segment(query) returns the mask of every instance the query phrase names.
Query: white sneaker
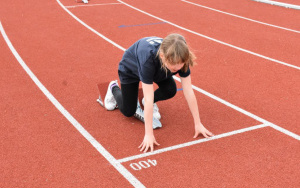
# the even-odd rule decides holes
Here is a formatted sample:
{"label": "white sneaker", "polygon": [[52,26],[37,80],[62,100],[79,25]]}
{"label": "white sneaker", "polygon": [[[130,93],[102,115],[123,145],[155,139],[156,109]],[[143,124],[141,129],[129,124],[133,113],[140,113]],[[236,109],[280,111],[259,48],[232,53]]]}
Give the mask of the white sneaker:
{"label": "white sneaker", "polygon": [[[154,103],[153,106],[153,117],[154,117],[159,120],[161,119],[161,116],[159,112],[159,109],[156,103]],[[143,97],[142,101],[143,107],[144,105],[144,99]]]}
{"label": "white sneaker", "polygon": [[88,2],[88,0],[82,0],[83,3],[87,4]]}
{"label": "white sneaker", "polygon": [[[137,108],[135,113],[134,115],[135,117],[143,122],[145,122],[144,117],[144,111],[141,109],[139,101],[137,104]],[[152,123],[153,129],[161,128],[162,126],[161,122],[157,119],[154,116],[153,119]]]}
{"label": "white sneaker", "polygon": [[118,85],[117,80],[113,81],[111,81],[108,87],[106,95],[104,101],[104,105],[106,109],[112,111],[110,110],[114,110],[117,106],[117,103],[112,93],[111,87],[114,83],[117,87]]}

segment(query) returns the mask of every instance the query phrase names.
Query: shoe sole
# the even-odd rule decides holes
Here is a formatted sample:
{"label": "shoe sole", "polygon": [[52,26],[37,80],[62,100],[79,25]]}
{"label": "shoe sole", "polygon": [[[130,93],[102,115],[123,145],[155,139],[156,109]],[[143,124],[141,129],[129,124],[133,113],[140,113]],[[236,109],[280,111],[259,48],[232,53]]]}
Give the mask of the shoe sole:
{"label": "shoe sole", "polygon": [[[106,93],[107,93],[107,89],[109,85],[109,82],[104,82],[97,84],[99,92],[99,97],[96,101],[103,107],[106,109],[105,107],[105,103],[103,99],[105,99]],[[117,105],[116,108],[118,108]]]}
{"label": "shoe sole", "polygon": [[[106,97],[108,92],[111,92],[112,96],[113,95],[111,90],[110,89],[110,85],[111,87],[110,82],[107,88],[107,91],[104,99],[104,107],[108,110],[111,111],[117,108],[115,107],[112,109],[108,109],[105,107],[106,105],[105,106]],[[116,106],[117,106],[117,105],[116,104]]]}

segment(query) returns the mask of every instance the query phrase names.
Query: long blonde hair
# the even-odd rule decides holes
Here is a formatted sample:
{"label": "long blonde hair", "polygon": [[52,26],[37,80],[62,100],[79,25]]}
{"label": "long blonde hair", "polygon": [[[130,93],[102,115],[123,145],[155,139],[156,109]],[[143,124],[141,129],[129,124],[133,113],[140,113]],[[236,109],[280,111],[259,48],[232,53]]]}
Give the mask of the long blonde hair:
{"label": "long blonde hair", "polygon": [[160,53],[163,53],[164,57],[168,62],[169,64],[174,65],[181,63],[185,63],[182,69],[180,69],[184,72],[186,72],[187,71],[189,66],[194,66],[196,63],[194,61],[196,58],[194,54],[189,48],[184,38],[184,37],[179,34],[173,33],[164,38],[159,49],[157,53],[161,62],[162,67],[167,73],[167,68],[164,62],[161,60]]}

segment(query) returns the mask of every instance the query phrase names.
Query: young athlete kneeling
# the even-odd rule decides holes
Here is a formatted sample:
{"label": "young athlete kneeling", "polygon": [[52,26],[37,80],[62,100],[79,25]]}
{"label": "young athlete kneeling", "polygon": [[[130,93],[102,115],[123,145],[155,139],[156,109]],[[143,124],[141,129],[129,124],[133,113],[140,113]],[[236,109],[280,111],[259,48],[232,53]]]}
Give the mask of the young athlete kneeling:
{"label": "young athlete kneeling", "polygon": [[[134,43],[130,48],[126,50],[119,65],[118,71],[121,84],[121,90],[119,87],[117,81],[110,82],[107,93],[105,97],[105,106],[107,110],[114,110],[117,106],[124,115],[128,117],[133,116],[137,109],[139,82],[142,81],[142,86],[144,97],[143,101],[144,105],[145,135],[143,141],[139,147],[141,151],[147,152],[149,149],[154,150],[154,144],[159,145],[154,136],[152,125],[153,117],[160,119],[160,116],[156,102],[169,99],[175,96],[177,91],[176,84],[172,76],[178,73],[182,82],[183,92],[194,120],[195,128],[195,139],[200,133],[206,138],[214,135],[204,127],[200,120],[197,101],[192,88],[190,72],[189,66],[193,66],[195,57],[193,53],[189,49],[183,36],[176,34],[171,34],[164,38],[150,37],[143,38]],[[154,91],[153,86],[154,81],[160,88]]]}

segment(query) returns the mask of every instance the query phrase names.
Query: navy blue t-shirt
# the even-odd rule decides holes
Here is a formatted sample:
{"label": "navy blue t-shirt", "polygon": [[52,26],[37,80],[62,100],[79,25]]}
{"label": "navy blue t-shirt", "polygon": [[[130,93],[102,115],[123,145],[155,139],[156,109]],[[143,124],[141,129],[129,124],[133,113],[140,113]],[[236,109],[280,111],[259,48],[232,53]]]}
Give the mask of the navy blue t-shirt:
{"label": "navy blue t-shirt", "polygon": [[153,82],[157,83],[166,79],[178,73],[179,73],[180,77],[186,77],[190,75],[190,68],[185,73],[181,70],[175,73],[168,70],[167,73],[162,67],[157,53],[163,39],[158,37],[147,37],[139,40],[126,50],[121,61],[119,65],[118,71],[121,83],[124,84],[128,84],[141,81],[147,84],[153,84]]}

